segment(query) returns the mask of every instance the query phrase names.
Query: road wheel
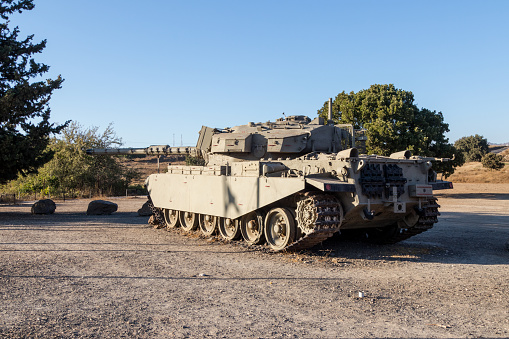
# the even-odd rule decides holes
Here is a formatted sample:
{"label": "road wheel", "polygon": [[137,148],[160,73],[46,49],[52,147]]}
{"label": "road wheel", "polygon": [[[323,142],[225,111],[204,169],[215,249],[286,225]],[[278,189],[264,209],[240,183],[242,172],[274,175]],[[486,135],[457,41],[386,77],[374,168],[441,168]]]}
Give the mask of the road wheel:
{"label": "road wheel", "polygon": [[262,214],[258,212],[250,212],[241,218],[240,223],[240,227],[242,236],[245,241],[250,245],[257,245],[262,243],[265,239],[263,236],[264,232],[263,231],[264,227],[263,218]]}
{"label": "road wheel", "polygon": [[203,234],[208,237],[213,235],[216,231],[218,221],[218,217],[209,215],[200,215],[200,229]]}
{"label": "road wheel", "polygon": [[198,216],[196,213],[181,211],[180,214],[180,218],[182,229],[187,232],[190,232],[197,229],[198,223]]}
{"label": "road wheel", "polygon": [[270,247],[276,251],[280,251],[293,242],[295,238],[296,230],[295,221],[291,212],[285,208],[273,208],[267,215],[265,219],[265,237]]}
{"label": "road wheel", "polygon": [[240,225],[239,219],[221,218],[219,224],[219,230],[222,237],[227,240],[235,240],[239,238],[240,236]]}
{"label": "road wheel", "polygon": [[170,229],[176,228],[180,225],[179,216],[179,212],[175,210],[168,209],[164,209],[163,213],[167,228]]}

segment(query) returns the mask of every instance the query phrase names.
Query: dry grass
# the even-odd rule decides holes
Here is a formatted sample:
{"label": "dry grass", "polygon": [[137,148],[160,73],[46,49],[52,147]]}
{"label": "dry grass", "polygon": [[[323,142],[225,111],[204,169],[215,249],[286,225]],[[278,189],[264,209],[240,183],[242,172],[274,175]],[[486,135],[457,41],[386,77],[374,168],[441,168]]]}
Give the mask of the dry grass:
{"label": "dry grass", "polygon": [[497,171],[483,168],[481,163],[477,162],[470,162],[461,167],[457,168],[454,174],[450,176],[447,180],[458,183],[509,183],[509,163],[504,163],[507,165],[500,170]]}

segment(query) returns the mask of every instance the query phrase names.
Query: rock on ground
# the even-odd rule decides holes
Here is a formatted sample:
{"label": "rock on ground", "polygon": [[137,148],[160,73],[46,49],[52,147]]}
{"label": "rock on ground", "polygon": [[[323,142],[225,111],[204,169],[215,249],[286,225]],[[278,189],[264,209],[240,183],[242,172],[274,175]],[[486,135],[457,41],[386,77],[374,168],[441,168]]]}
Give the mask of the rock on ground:
{"label": "rock on ground", "polygon": [[117,211],[118,207],[119,206],[115,203],[109,201],[99,200],[94,200],[89,203],[86,215],[109,215]]}
{"label": "rock on ground", "polygon": [[56,204],[50,199],[44,199],[36,202],[32,205],[31,210],[31,214],[51,214],[55,212],[56,208]]}

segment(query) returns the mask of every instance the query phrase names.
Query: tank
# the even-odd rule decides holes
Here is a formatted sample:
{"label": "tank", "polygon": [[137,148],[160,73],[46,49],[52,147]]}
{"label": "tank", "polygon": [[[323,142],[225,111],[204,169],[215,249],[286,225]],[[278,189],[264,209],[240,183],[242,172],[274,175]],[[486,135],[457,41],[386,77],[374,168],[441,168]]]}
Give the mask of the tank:
{"label": "tank", "polygon": [[453,188],[452,182],[438,181],[431,162],[450,160],[416,156],[406,150],[386,156],[360,154],[359,148],[364,138],[350,125],[326,124],[320,116],[312,120],[305,116],[296,115],[278,119],[274,122],[254,123],[223,129],[202,126],[196,147],[151,146],[139,149],[87,149],[88,154],[149,154],[154,155],[187,154],[203,158],[204,166],[186,166],[169,164],[166,172],[153,174],[146,179],[146,184],[156,217],[170,229],[179,227],[188,233],[198,229],[206,236],[218,235],[227,240],[242,239],[250,245],[266,243],[274,251],[292,251],[312,248],[337,232],[357,234],[372,243],[395,243],[428,230],[438,221],[439,207],[433,191]]}

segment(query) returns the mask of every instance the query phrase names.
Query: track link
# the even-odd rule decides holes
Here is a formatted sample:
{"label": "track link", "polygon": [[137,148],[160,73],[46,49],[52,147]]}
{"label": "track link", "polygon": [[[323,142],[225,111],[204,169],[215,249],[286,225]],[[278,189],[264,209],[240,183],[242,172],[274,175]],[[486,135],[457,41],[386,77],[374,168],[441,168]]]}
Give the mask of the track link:
{"label": "track link", "polygon": [[154,216],[159,223],[159,225],[165,226],[166,224],[164,218],[160,209],[155,207],[151,199],[150,195],[147,196],[148,200],[148,205]]}
{"label": "track link", "polygon": [[320,192],[306,192],[303,197],[300,203],[312,206],[314,215],[313,220],[303,220],[303,213],[299,213],[299,205],[297,209],[297,224],[305,224],[305,235],[285,248],[284,251],[299,251],[311,248],[332,236],[335,232],[339,231],[340,226],[343,218],[341,205],[333,196],[327,195]]}

